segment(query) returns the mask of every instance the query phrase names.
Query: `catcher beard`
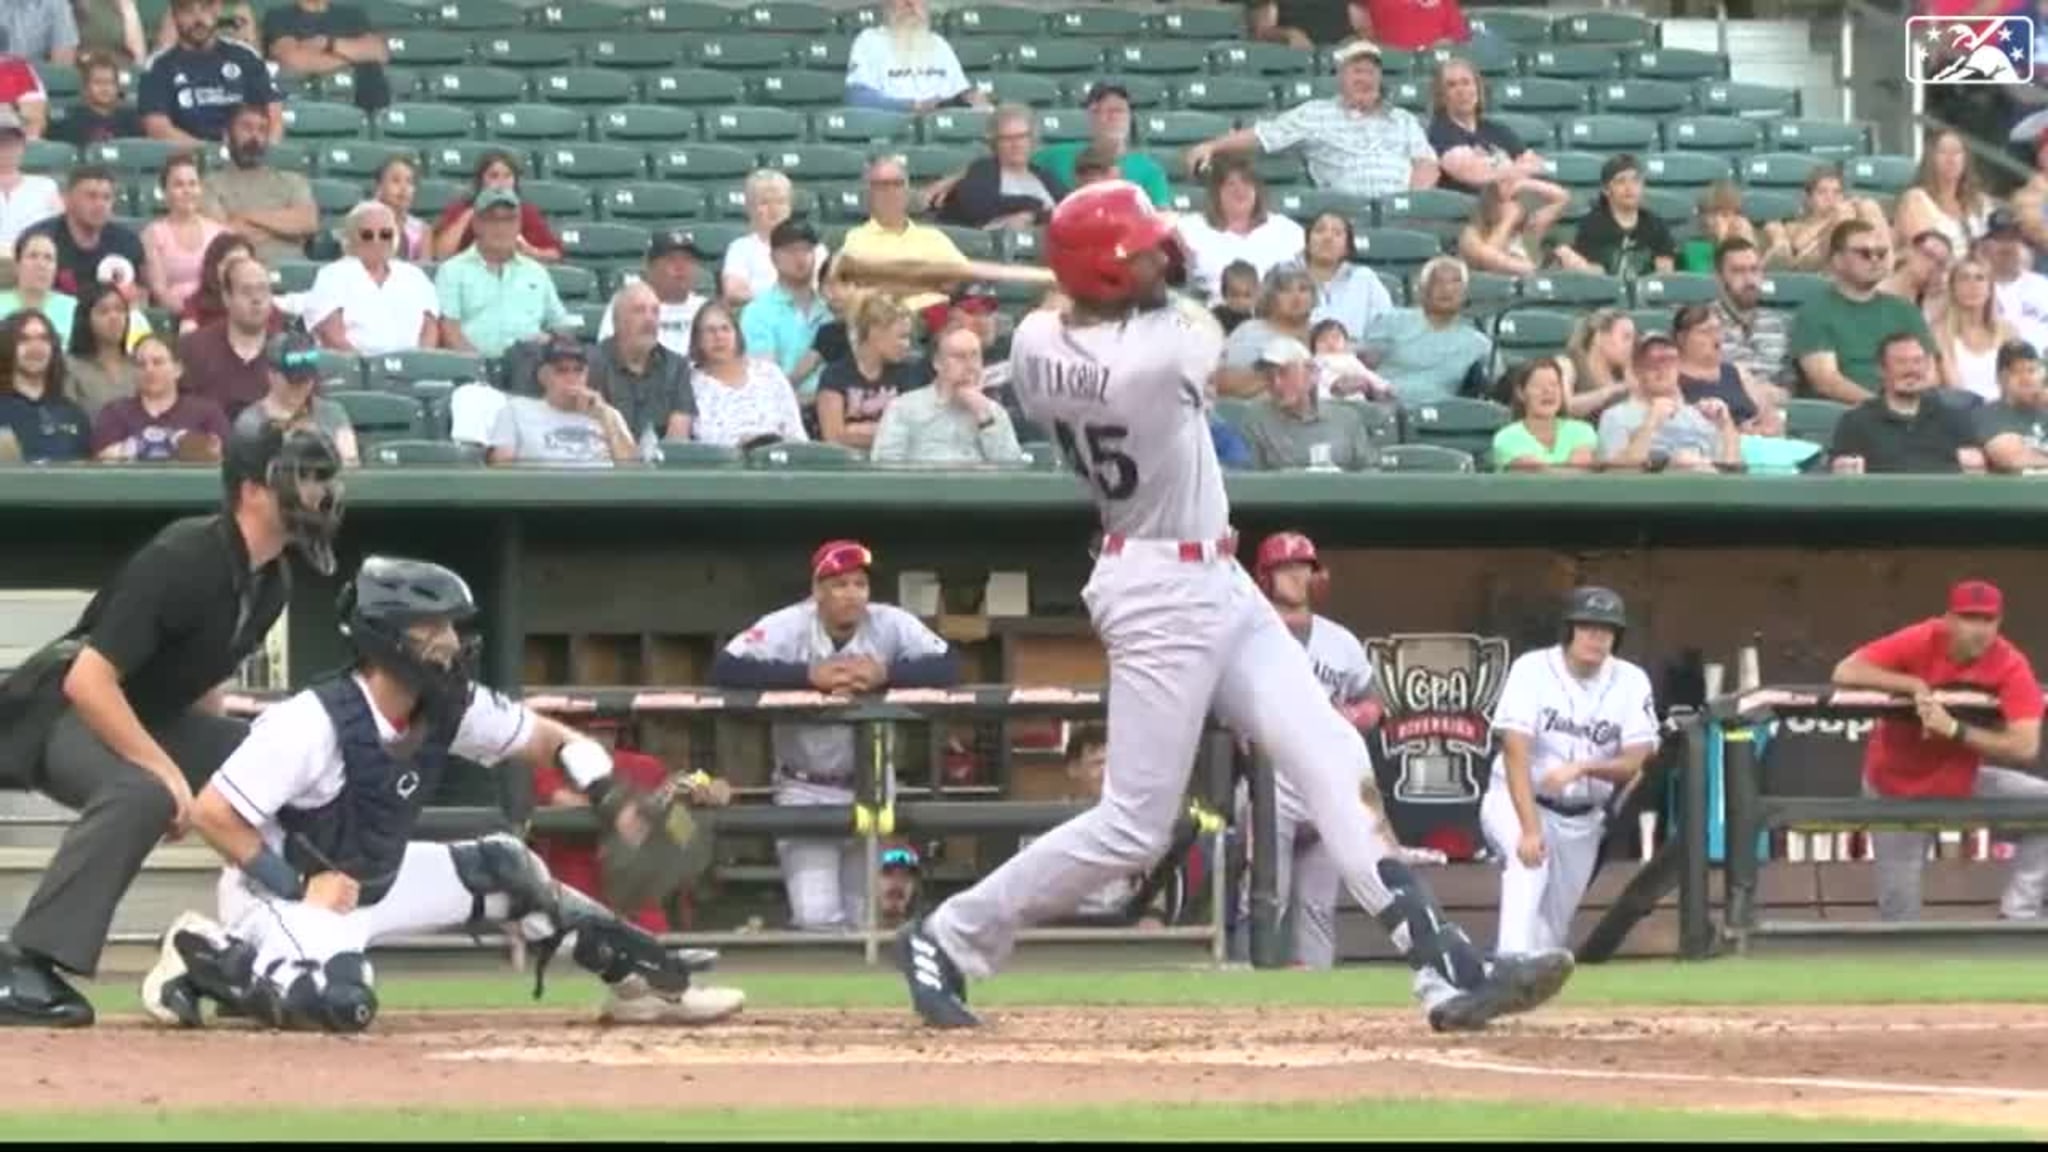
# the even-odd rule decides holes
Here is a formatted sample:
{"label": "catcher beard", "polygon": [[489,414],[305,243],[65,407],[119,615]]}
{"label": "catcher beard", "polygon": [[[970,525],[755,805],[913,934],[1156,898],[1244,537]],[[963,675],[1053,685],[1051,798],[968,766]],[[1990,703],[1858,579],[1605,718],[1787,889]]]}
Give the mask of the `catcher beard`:
{"label": "catcher beard", "polygon": [[315,684],[265,712],[195,803],[193,826],[227,863],[218,883],[218,922],[189,911],[172,924],[143,987],[144,1006],[158,1022],[198,1026],[206,999],[273,1028],[361,1032],[377,1014],[373,972],[365,952],[383,939],[508,923],[536,946],[536,998],[548,963],[562,947],[609,987],[604,1020],[621,1023],[699,1023],[731,1016],[744,1004],[739,991],[693,985],[690,974],[711,967],[711,953],[668,949],[655,937],[550,876],[537,854],[506,833],[453,843],[411,842],[411,832],[450,755],[485,763],[555,761],[626,844],[645,844],[651,834],[636,798],[611,778],[611,759],[601,745],[469,679],[476,642],[458,629],[476,614],[467,586],[450,570],[422,562],[372,556],[343,590],[341,618],[358,662],[346,673]]}

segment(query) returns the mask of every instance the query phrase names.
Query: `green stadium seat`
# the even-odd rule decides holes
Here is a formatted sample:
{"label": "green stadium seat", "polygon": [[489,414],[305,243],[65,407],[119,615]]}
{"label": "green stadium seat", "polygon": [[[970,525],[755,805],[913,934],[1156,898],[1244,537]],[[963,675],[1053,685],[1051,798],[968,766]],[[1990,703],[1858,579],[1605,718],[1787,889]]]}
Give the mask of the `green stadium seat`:
{"label": "green stadium seat", "polygon": [[538,153],[547,174],[551,178],[575,181],[630,180],[645,178],[648,173],[646,153],[639,147],[621,144],[572,142],[561,142],[542,146]]}
{"label": "green stadium seat", "polygon": [[143,175],[154,176],[161,170],[163,163],[171,157],[191,150],[189,145],[175,142],[141,138],[123,138],[92,144],[81,151],[86,162],[110,167],[120,177]]}
{"label": "green stadium seat", "polygon": [[[323,349],[318,355],[319,386],[323,389],[344,388],[363,388],[365,368],[362,357],[354,354]],[[167,331],[163,327],[157,331]]]}
{"label": "green stadium seat", "polygon": [[465,467],[480,466],[485,463],[486,451],[483,445],[443,440],[404,438],[378,439],[364,450],[365,463],[374,467]]}
{"label": "green stadium seat", "polygon": [[1551,147],[1557,142],[1557,125],[1550,117],[1528,113],[1489,109],[1489,117],[1514,131],[1526,146],[1540,151]]}
{"label": "green stadium seat", "polygon": [[603,3],[583,0],[579,2],[550,3],[531,10],[530,20],[533,26],[554,33],[606,33],[626,30],[630,25],[630,10]]}
{"label": "green stadium seat", "polygon": [[324,176],[362,181],[371,180],[382,165],[396,157],[417,159],[416,149],[402,145],[382,143],[367,140],[323,141],[313,152],[313,162],[317,171]]}
{"label": "green stadium seat", "polygon": [[1460,397],[1449,397],[1425,402],[1403,404],[1402,423],[1405,441],[1410,444],[1442,446],[1483,456],[1490,450],[1493,434],[1513,420],[1509,408],[1490,400]]}
{"label": "green stadium seat", "polygon": [[1182,109],[1194,111],[1222,112],[1266,110],[1273,102],[1273,85],[1248,76],[1216,76],[1191,77],[1178,84],[1174,101]]}
{"label": "green stadium seat", "polygon": [[368,123],[366,114],[354,105],[305,100],[288,100],[284,107],[284,118],[289,137],[300,141],[317,140],[333,138],[352,139],[367,135]]}
{"label": "green stadium seat", "polygon": [[484,156],[495,153],[508,152],[518,159],[523,172],[532,173],[536,168],[531,151],[508,144],[470,140],[458,140],[427,148],[423,154],[428,170],[436,176],[472,182],[477,168]]}
{"label": "green stadium seat", "polygon": [[813,136],[822,143],[863,144],[900,141],[914,138],[916,125],[913,118],[905,114],[881,109],[838,107],[812,113],[810,118]]}
{"label": "green stadium seat", "polygon": [[[1391,49],[1383,49],[1384,67],[1390,75],[1398,68],[1426,77],[1432,75],[1448,60],[1454,57],[1466,60],[1474,65],[1485,78],[1494,79],[1520,74],[1521,59],[1514,45],[1496,41],[1479,41],[1455,46],[1441,45],[1425,50],[1411,62],[1400,59],[1404,54]],[[1334,74],[1334,63],[1329,58],[1330,49],[1326,49],[1319,57],[1322,72]]]}
{"label": "green stadium seat", "polygon": [[663,441],[660,445],[659,465],[664,468],[683,469],[736,468],[745,464],[745,458],[739,449],[733,446],[692,441]]}
{"label": "green stadium seat", "polygon": [[865,468],[865,458],[842,445],[826,442],[809,441],[775,443],[754,448],[746,452],[748,467],[778,470],[844,470]]}
{"label": "green stadium seat", "polygon": [[1233,127],[1229,118],[1214,113],[1197,111],[1161,112],[1140,113],[1134,117],[1139,140],[1149,146],[1184,147],[1224,134]]}
{"label": "green stadium seat", "polygon": [[917,182],[923,182],[960,172],[982,153],[973,147],[952,145],[914,145],[899,150],[909,169],[910,178]]}
{"label": "green stadium seat", "polygon": [[1672,330],[1675,309],[1666,307],[1654,308],[1639,307],[1629,311],[1629,315],[1639,334],[1658,333],[1669,335]]}
{"label": "green stadium seat", "polygon": [[1740,164],[1741,178],[1746,185],[1757,188],[1802,188],[1809,174],[1819,168],[1830,166],[1832,162],[1826,158],[1803,153],[1783,152],[1752,155]]}
{"label": "green stadium seat", "polygon": [[[363,11],[373,28],[387,30],[410,27],[422,23],[426,17],[422,6],[409,0],[362,0],[354,6]],[[145,23],[145,27],[152,27],[150,23]]]}
{"label": "green stadium seat", "polygon": [[708,0],[658,0],[653,5],[641,10],[641,23],[654,32],[711,32],[732,27],[734,12],[729,6]]}
{"label": "green stadium seat", "polygon": [[845,100],[846,88],[844,77],[815,72],[792,71],[784,73],[772,73],[747,77],[747,87],[750,103],[766,106],[784,108],[822,108],[839,106]]}
{"label": "green stadium seat", "polygon": [[1499,9],[1495,10],[1475,10],[1467,13],[1468,23],[1475,34],[1488,34],[1515,45],[1541,45],[1551,40],[1551,18],[1541,12],[1522,9]]}
{"label": "green stadium seat", "polygon": [[1089,5],[1069,7],[1053,11],[1048,28],[1057,35],[1122,41],[1143,38],[1149,32],[1147,15],[1135,6],[1126,7]]}
{"label": "green stadium seat", "polygon": [[1355,259],[1376,269],[1387,269],[1411,272],[1442,252],[1442,245],[1438,237],[1427,232],[1399,229],[1365,228],[1355,230],[1353,255]]}
{"label": "green stadium seat", "polygon": [[82,89],[82,79],[75,66],[58,64],[42,58],[34,63],[35,72],[43,85],[46,97],[54,112],[59,105],[67,103],[78,97]]}
{"label": "green stadium seat", "polygon": [[443,0],[424,9],[423,15],[430,25],[437,28],[464,32],[495,31],[517,29],[526,27],[526,11],[503,0]]}
{"label": "green stadium seat", "polygon": [[532,91],[535,98],[557,105],[587,107],[605,107],[634,103],[638,98],[638,86],[631,74],[603,67],[569,67],[547,70],[532,78]]}
{"label": "green stadium seat", "polygon": [[754,106],[739,106],[719,109],[707,109],[701,117],[705,139],[714,141],[779,143],[800,141],[805,137],[808,125],[804,115],[789,109]]}
{"label": "green stadium seat", "polygon": [[598,279],[596,273],[588,268],[566,264],[547,265],[547,271],[559,295],[564,302],[577,301],[586,301],[596,298],[598,290]]}
{"label": "green stadium seat", "polygon": [[1653,187],[1694,189],[1703,188],[1719,180],[1732,178],[1734,174],[1727,157],[1709,153],[1677,152],[1656,152],[1641,157],[1646,183]]}
{"label": "green stadium seat", "polygon": [[997,4],[974,4],[953,9],[946,17],[945,28],[949,33],[969,35],[1024,37],[1042,34],[1045,30],[1044,10],[1038,8]]}
{"label": "green stadium seat", "polygon": [[1049,107],[1062,103],[1065,98],[1061,83],[1049,76],[1015,72],[999,72],[988,74],[976,80],[976,85],[989,94],[995,102],[1003,104],[1013,103],[1036,107]]}
{"label": "green stadium seat", "polygon": [[[1268,88],[1269,106],[1278,109],[1286,109],[1311,99],[1336,97],[1337,93],[1336,76],[1328,74],[1287,78],[1265,78],[1260,82]],[[1231,79],[1229,76],[1216,79]]]}
{"label": "green stadium seat", "polygon": [[1734,116],[1762,116],[1777,115],[1797,118],[1802,110],[1798,90],[1757,84],[1726,81],[1708,81],[1700,83],[1695,92],[1696,107],[1702,112],[1711,115]]}
{"label": "green stadium seat", "polygon": [[1572,80],[1531,77],[1501,80],[1491,85],[1492,106],[1489,113],[1498,114],[1493,110],[1536,114],[1570,114],[1588,110],[1589,103],[1586,85]]}
{"label": "green stadium seat", "polygon": [[728,145],[688,143],[654,151],[652,159],[655,179],[707,182],[741,180],[759,165],[754,151]]}
{"label": "green stadium seat", "polygon": [[644,98],[650,104],[696,107],[717,107],[738,105],[745,102],[745,90],[743,78],[732,74],[694,68],[685,68],[665,71],[646,77],[642,86]]}
{"label": "green stadium seat", "polygon": [[1448,221],[1462,223],[1471,219],[1478,199],[1470,194],[1441,188],[1431,188],[1412,191],[1379,198],[1377,205],[1378,218],[1382,220]]}
{"label": "green stadium seat", "polygon": [[27,141],[22,163],[25,171],[37,174],[61,173],[78,161],[78,151],[70,144],[46,139]]}
{"label": "green stadium seat", "polygon": [[547,179],[524,179],[520,186],[520,197],[531,203],[550,219],[587,220],[593,217],[592,194],[587,187],[566,181]]}
{"label": "green stadium seat", "polygon": [[364,189],[359,183],[349,180],[321,177],[316,177],[307,181],[316,206],[323,217],[335,217],[346,213],[366,198]]}
{"label": "green stadium seat", "polygon": [[446,68],[435,72],[427,79],[422,95],[426,100],[450,104],[472,105],[481,104],[510,104],[524,99],[526,87],[524,74],[509,69],[473,65]]}
{"label": "green stadium seat", "polygon": [[1038,472],[1059,472],[1066,466],[1055,444],[1048,441],[1036,440],[1020,441],[1019,447],[1024,459],[1022,466],[1026,470]]}
{"label": "green stadium seat", "polygon": [[921,137],[927,144],[978,144],[987,138],[990,112],[974,109],[941,109],[922,117]]}
{"label": "green stadium seat", "polygon": [[486,133],[491,139],[513,141],[570,141],[586,138],[588,124],[583,110],[552,105],[515,103],[482,112],[481,120]]}
{"label": "green stadium seat", "polygon": [[1643,194],[1643,206],[1675,228],[1689,225],[1696,213],[1701,190],[1697,188],[1670,188],[1646,187]]}
{"label": "green stadium seat", "polygon": [[1426,123],[1429,118],[1428,110],[1432,98],[1429,81],[1413,78],[1388,77],[1383,81],[1382,90],[1384,99],[1395,106],[1417,114]]}
{"label": "green stadium seat", "polygon": [[1796,218],[1803,212],[1803,190],[1744,188],[1742,194],[1743,215],[1755,223],[1783,222]]}
{"label": "green stadium seat", "polygon": [[399,30],[386,35],[391,65],[406,68],[435,68],[467,64],[472,54],[469,37],[450,32],[418,28]]}
{"label": "green stadium seat", "polygon": [[1213,45],[1209,52],[1210,66],[1217,72],[1271,76],[1292,76],[1314,71],[1315,57],[1313,52],[1267,42],[1237,42]]}
{"label": "green stadium seat", "polygon": [[1844,167],[1850,186],[1858,192],[1888,194],[1900,193],[1914,182],[1918,164],[1910,157],[1898,155],[1875,155],[1853,158]]}
{"label": "green stadium seat", "polygon": [[1524,55],[1527,75],[1534,77],[1587,81],[1609,80],[1621,76],[1620,54],[1615,48],[1591,45],[1573,45],[1560,44],[1531,49]]}
{"label": "green stadium seat", "polygon": [[1575,313],[1547,308],[1517,308],[1500,314],[1494,321],[1493,337],[1502,348],[1534,353],[1564,349],[1578,320]]}
{"label": "green stadium seat", "polygon": [[1136,74],[1178,76],[1200,73],[1206,66],[1208,56],[1201,45],[1185,41],[1167,40],[1132,40],[1120,44],[1110,52],[1112,65],[1124,71]]}
{"label": "green stadium seat", "polygon": [[1556,271],[1546,271],[1522,278],[1520,283],[1522,299],[1544,305],[1581,307],[1597,307],[1621,303],[1625,297],[1625,286],[1619,278],[1600,274]]}
{"label": "green stadium seat", "polygon": [[1546,177],[1568,188],[1596,189],[1600,184],[1600,173],[1606,157],[1594,153],[1572,152],[1546,152],[1544,156]]}
{"label": "green stadium seat", "polygon": [[[1307,182],[1306,170],[1300,158],[1292,153],[1268,154],[1263,153],[1252,157],[1254,171],[1261,181],[1271,188],[1278,188]],[[1166,158],[1161,158],[1160,162],[1170,172],[1181,166],[1183,158],[1178,152],[1173,152]]]}
{"label": "green stadium seat", "polygon": [[1794,309],[1829,290],[1830,282],[1826,277],[1818,274],[1775,271],[1767,271],[1761,281],[1760,301],[1767,306]]}
{"label": "green stadium seat", "polygon": [[1217,419],[1226,425],[1241,432],[1249,426],[1257,407],[1254,401],[1232,397],[1218,396],[1211,400],[1211,407]]}
{"label": "green stadium seat", "polygon": [[1035,74],[1067,74],[1089,72],[1100,73],[1104,68],[1103,47],[1093,42],[1049,39],[1019,43],[1012,48],[1007,57],[1011,70]]}
{"label": "green stadium seat", "polygon": [[[1169,186],[1169,195],[1167,201],[1159,206],[1163,209],[1181,213],[1199,212],[1203,208],[1206,198],[1206,191],[1201,185],[1173,184]],[[1178,174],[1178,168],[1168,168],[1169,174]],[[1156,158],[1161,156],[1157,149],[1152,151]],[[1162,165],[1171,156],[1161,158]]]}
{"label": "green stadium seat", "polygon": [[729,33],[701,38],[690,55],[693,62],[704,68],[731,71],[769,71],[783,69],[791,64],[791,44],[786,41],[754,35]]}
{"label": "green stadium seat", "polygon": [[449,204],[466,195],[469,187],[468,182],[445,179],[421,178],[415,181],[413,212],[427,221],[435,219]]}
{"label": "green stadium seat", "polygon": [[[824,182],[814,186],[821,215],[824,220],[848,224],[855,224],[865,221],[869,215],[866,203],[866,188],[862,182]],[[934,177],[918,175],[913,169],[912,180],[922,182]],[[950,173],[942,171],[935,174],[941,177]]]}
{"label": "green stadium seat", "polygon": [[1552,21],[1552,34],[1559,43],[1573,44],[1661,45],[1661,36],[1657,23],[1645,17],[1621,11],[1609,10],[1561,15]]}
{"label": "green stadium seat", "polygon": [[988,261],[998,258],[998,246],[995,234],[989,230],[949,225],[939,225],[940,230],[952,239],[957,248],[970,259]]}
{"label": "green stadium seat", "polygon": [[495,34],[479,37],[472,46],[479,62],[502,67],[526,70],[565,67],[576,63],[578,48],[576,41],[559,33],[526,31]]}
{"label": "green stadium seat", "polygon": [[1091,130],[1088,111],[1078,108],[1042,108],[1035,111],[1036,128],[1041,141],[1049,143],[1089,140]]}
{"label": "green stadium seat", "polygon": [[1616,115],[1567,116],[1559,126],[1559,139],[1565,146],[1577,150],[1639,153],[1651,150],[1656,146],[1657,130],[1655,123],[1644,118]]}
{"label": "green stadium seat", "polygon": [[1641,78],[1680,82],[1726,79],[1729,73],[1729,60],[1718,53],[1689,49],[1644,49],[1622,53],[1622,59],[1630,75]]}
{"label": "green stadium seat", "polygon": [[1206,41],[1226,40],[1241,34],[1243,30],[1242,16],[1234,9],[1218,8],[1187,8],[1163,12],[1153,18],[1152,29],[1159,34],[1176,39]]}
{"label": "green stadium seat", "polygon": [[1824,445],[1831,444],[1835,427],[1840,418],[1849,410],[1849,406],[1830,400],[1811,398],[1789,398],[1783,404],[1786,435]]}
{"label": "green stadium seat", "polygon": [[410,394],[420,390],[423,385],[429,390],[444,390],[457,384],[469,382],[488,382],[490,378],[489,364],[479,354],[442,349],[418,349],[366,358],[364,364],[365,387],[369,389]]}
{"label": "green stadium seat", "polygon": [[303,293],[311,289],[317,277],[320,266],[317,262],[305,260],[278,260],[271,263],[269,270],[271,283],[274,291],[281,294]]}
{"label": "green stadium seat", "polygon": [[739,27],[759,32],[786,35],[816,35],[836,32],[838,28],[834,13],[821,5],[782,0],[746,4],[739,9],[736,22]]}
{"label": "green stadium seat", "polygon": [[326,392],[324,397],[343,407],[359,439],[401,437],[420,438],[425,430],[425,411],[419,400],[413,397],[388,391],[343,389]]}
{"label": "green stadium seat", "polygon": [[1399,444],[1401,434],[1401,408],[1397,403],[1341,399],[1333,402],[1353,407],[1363,415],[1368,440],[1377,448],[1384,449]]}
{"label": "green stadium seat", "polygon": [[1765,137],[1769,147],[1777,151],[1802,152],[1838,157],[1861,155],[1870,152],[1872,140],[1871,127],[1868,123],[1850,123],[1820,120],[1783,118],[1764,121]]}
{"label": "green stadium seat", "polygon": [[635,72],[672,68],[678,65],[684,57],[683,44],[674,37],[642,34],[619,34],[601,36],[584,40],[581,49],[582,62],[587,66]]}
{"label": "green stadium seat", "polygon": [[1596,82],[1591,88],[1595,109],[1600,112],[1648,116],[1661,116],[1681,113],[1687,109],[1691,99],[1691,92],[1682,84],[1656,80],[1639,79]]}
{"label": "green stadium seat", "polygon": [[765,147],[760,154],[761,166],[784,171],[794,183],[818,180],[856,180],[864,175],[867,159],[866,153],[856,148],[827,144],[787,144]]}
{"label": "green stadium seat", "polygon": [[[951,42],[963,71],[970,76],[1002,69],[1009,43],[998,39],[985,37],[970,37]],[[850,42],[833,41],[829,42],[815,42],[807,47],[803,57],[805,66],[819,71],[832,70],[844,75],[847,58],[850,54]],[[825,53],[827,60],[815,59],[811,51],[826,43],[839,48],[837,68],[829,68],[828,61],[831,54],[829,47]]]}
{"label": "green stadium seat", "polygon": [[[1001,257],[1006,261],[1016,263],[1039,263],[1043,257],[1044,236],[1042,230],[1036,229],[1025,230],[1005,229],[999,235],[998,246]],[[1035,300],[1043,291],[1032,285],[1007,285],[1015,290],[1025,300]],[[999,286],[999,296],[1005,286]],[[1006,296],[1005,303],[1010,302],[1010,298]]]}
{"label": "green stadium seat", "polygon": [[1674,151],[1738,154],[1757,150],[1762,144],[1762,129],[1757,121],[1719,115],[1676,117],[1665,121],[1663,127],[1664,147]]}
{"label": "green stadium seat", "polygon": [[1640,307],[1674,307],[1697,303],[1712,303],[1719,298],[1719,285],[1717,280],[1712,274],[1673,273],[1640,277],[1633,285],[1634,302]]}
{"label": "green stadium seat", "polygon": [[704,214],[706,197],[703,189],[689,185],[646,180],[611,183],[599,193],[599,208],[604,219],[641,223],[696,219]]}
{"label": "green stadium seat", "polygon": [[1484,447],[1473,450],[1433,443],[1412,443],[1387,445],[1380,450],[1379,470],[1406,473],[1475,473],[1477,469],[1475,453],[1490,452],[1491,433]]}
{"label": "green stadium seat", "polygon": [[1077,106],[1085,105],[1087,94],[1097,83],[1108,83],[1123,87],[1128,94],[1131,107],[1137,111],[1164,111],[1170,102],[1172,91],[1170,83],[1160,77],[1134,74],[1112,73],[1104,75],[1070,77],[1064,82],[1065,102]]}

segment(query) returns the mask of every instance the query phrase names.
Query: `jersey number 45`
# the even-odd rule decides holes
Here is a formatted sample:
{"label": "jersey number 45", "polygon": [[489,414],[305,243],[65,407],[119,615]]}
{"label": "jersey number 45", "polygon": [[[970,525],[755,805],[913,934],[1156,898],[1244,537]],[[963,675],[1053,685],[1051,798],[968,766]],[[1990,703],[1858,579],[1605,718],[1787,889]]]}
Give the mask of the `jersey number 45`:
{"label": "jersey number 45", "polygon": [[1075,427],[1064,422],[1055,422],[1053,426],[1060,451],[1076,474],[1096,488],[1104,499],[1118,501],[1130,498],[1135,492],[1140,480],[1136,461],[1121,448],[1130,431],[1122,425],[1090,424],[1080,425],[1078,436]]}

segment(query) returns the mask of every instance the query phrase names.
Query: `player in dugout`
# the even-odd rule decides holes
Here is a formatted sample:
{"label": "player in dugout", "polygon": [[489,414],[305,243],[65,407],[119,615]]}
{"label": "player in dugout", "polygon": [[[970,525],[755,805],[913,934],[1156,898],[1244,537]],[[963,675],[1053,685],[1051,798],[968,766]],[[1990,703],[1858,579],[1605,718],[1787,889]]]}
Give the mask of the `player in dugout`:
{"label": "player in dugout", "polygon": [[[1951,587],[1946,613],[1907,626],[1858,648],[1835,667],[1832,680],[1837,687],[1880,691],[1911,696],[1916,715],[1881,718],[1865,748],[1863,789],[1866,796],[1913,798],[1962,798],[2048,797],[2048,782],[2021,770],[2039,756],[2043,692],[2027,657],[2000,633],[2004,600],[1998,586],[1982,580],[1965,580]],[[1880,918],[1887,921],[1918,920],[1921,910],[1921,881],[1931,833],[1895,829],[1872,832]],[[2048,834],[2021,837],[1999,906],[2002,919],[2038,918],[2048,877]],[[1963,720],[1952,715],[1933,695],[1944,690],[1975,690],[1996,696],[1999,716],[1995,725]]]}

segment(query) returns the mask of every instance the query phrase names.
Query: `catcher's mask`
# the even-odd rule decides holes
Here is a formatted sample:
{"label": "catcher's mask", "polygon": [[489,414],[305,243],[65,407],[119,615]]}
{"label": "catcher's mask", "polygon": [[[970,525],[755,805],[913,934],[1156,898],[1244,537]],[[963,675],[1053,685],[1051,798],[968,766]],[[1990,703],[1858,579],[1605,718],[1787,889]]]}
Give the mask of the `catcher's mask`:
{"label": "catcher's mask", "polygon": [[[393,676],[420,697],[421,704],[432,711],[447,707],[458,713],[467,704],[481,639],[468,629],[477,609],[466,581],[449,569],[429,562],[385,556],[366,557],[354,578],[344,586],[338,603],[339,627],[362,661]],[[451,631],[424,638],[412,631],[421,623],[447,623]]]}
{"label": "catcher's mask", "polygon": [[342,462],[336,445],[326,432],[312,426],[287,426],[267,421],[252,427],[235,428],[222,455],[223,484],[230,494],[239,492],[242,483],[255,483],[269,490],[277,500],[280,520],[289,543],[321,575],[331,575],[336,567],[334,544],[343,516],[344,485],[340,478]]}

